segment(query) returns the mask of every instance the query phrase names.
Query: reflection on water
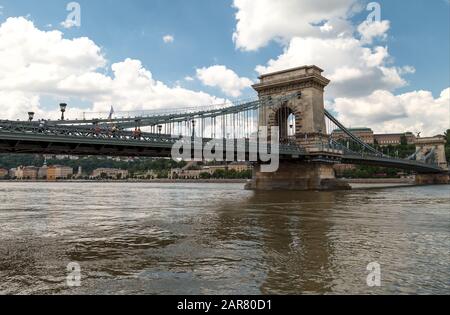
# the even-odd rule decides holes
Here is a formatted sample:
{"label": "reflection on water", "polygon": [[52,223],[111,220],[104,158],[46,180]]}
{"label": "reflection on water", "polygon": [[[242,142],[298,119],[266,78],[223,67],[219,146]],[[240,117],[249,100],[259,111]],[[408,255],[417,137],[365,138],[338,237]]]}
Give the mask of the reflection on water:
{"label": "reflection on water", "polygon": [[[251,192],[242,190],[242,184],[154,184],[0,183],[0,293],[7,294],[271,294],[401,293],[408,294],[450,293],[450,255],[448,250],[450,243],[450,186],[411,187],[343,192]],[[366,265],[377,261],[382,266],[382,287],[368,288]],[[82,285],[78,289],[66,286],[67,266],[72,261],[81,265]]]}

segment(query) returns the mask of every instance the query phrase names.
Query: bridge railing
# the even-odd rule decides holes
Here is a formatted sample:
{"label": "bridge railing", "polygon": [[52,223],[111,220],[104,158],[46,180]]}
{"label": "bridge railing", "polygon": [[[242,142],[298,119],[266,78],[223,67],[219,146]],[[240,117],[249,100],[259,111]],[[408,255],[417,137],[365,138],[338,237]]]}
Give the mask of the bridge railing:
{"label": "bridge railing", "polygon": [[[182,114],[187,115],[192,115],[199,112],[208,112],[226,109],[227,108],[237,107],[257,101],[259,100],[255,98],[248,98],[235,101],[224,101],[223,103],[208,105],[163,109],[130,111],[114,111],[113,113],[109,112],[82,112],[82,119],[70,120],[70,122],[78,122],[98,120],[102,121],[105,120],[115,120],[144,119],[159,117],[163,117]],[[114,118],[110,117],[111,113]]]}
{"label": "bridge railing", "polygon": [[[113,129],[106,126],[75,126],[53,125],[42,122],[38,123],[26,122],[0,121],[0,133],[16,135],[28,140],[27,136],[31,136],[35,139],[48,139],[52,141],[59,141],[63,142],[68,139],[72,138],[88,140],[99,140],[107,144],[113,144],[118,141],[123,142],[127,142],[131,145],[139,143],[160,144],[167,148],[171,147],[179,141],[190,142],[194,148],[195,144],[201,141],[203,147],[210,142],[215,141],[215,143],[223,142],[222,147],[226,150],[228,141],[234,141],[234,147],[244,151],[249,154],[252,149],[256,154],[262,147],[268,154],[277,151],[285,155],[301,155],[306,154],[306,150],[294,143],[284,143],[273,145],[269,142],[258,139],[240,138],[242,139],[227,139],[223,138],[219,139],[177,136],[151,133],[130,131],[118,129]],[[243,147],[238,146],[243,143]]]}
{"label": "bridge railing", "polygon": [[[257,110],[264,106],[271,106],[279,104],[281,102],[285,102],[293,98],[298,97],[299,93],[293,93],[291,94],[275,98],[262,98],[260,99],[254,98],[232,102],[228,102],[221,104],[198,107],[194,107],[175,109],[148,111],[143,111],[131,113],[121,112],[116,113],[114,118],[109,116],[106,112],[102,113],[84,113],[84,119],[51,121],[50,123],[60,125],[106,124],[115,124],[124,128],[131,128],[138,124],[141,126],[156,126],[154,125],[191,121],[191,120],[213,118],[241,113],[248,111]],[[117,114],[126,114],[122,117],[117,118]],[[95,117],[86,117],[88,114]]]}
{"label": "bridge railing", "polygon": [[[417,161],[417,158],[419,151],[409,157],[405,159],[401,159],[397,157],[393,157],[380,152],[353,133],[341,123],[329,112],[325,110],[325,117],[330,120],[330,125],[335,126],[336,129],[330,130],[330,139],[331,137],[330,145],[340,147],[344,152],[346,154],[365,157],[378,158],[386,160],[399,161],[410,161],[414,160],[418,163],[434,166],[438,165],[435,158],[435,152],[433,151],[430,152],[419,161]],[[348,140],[347,144],[351,142],[356,145],[359,149],[359,151],[352,150],[344,145],[338,142],[333,139],[333,132],[336,132],[337,130],[346,135]]]}
{"label": "bridge railing", "polygon": [[[92,120],[39,121],[35,122],[7,121],[0,121],[0,132],[19,133],[23,134],[65,137],[78,137],[102,139],[108,140],[159,142],[168,144],[173,143],[184,137],[188,138],[199,133],[205,140],[217,138],[221,139],[230,138],[229,127],[232,131],[231,138],[244,138],[248,140],[256,130],[248,130],[253,124],[248,125],[249,119],[253,122],[262,106],[274,106],[300,96],[300,93],[293,93],[282,97],[274,98],[267,97],[251,101],[247,100],[239,103],[216,105],[200,108],[186,108],[181,112],[177,110],[162,112],[155,112],[146,116],[116,119]],[[358,150],[348,147],[333,139],[331,130],[329,144],[322,144],[322,148],[325,148],[342,151],[347,155],[385,159],[401,161],[401,159],[385,155],[368,144],[354,134],[341,123],[329,112],[325,110],[325,116],[351,140],[358,146]],[[304,154],[305,150],[293,143],[283,143],[279,145],[280,151],[294,153]],[[436,165],[433,152],[424,157],[423,164]],[[170,135],[165,134],[159,128],[159,132],[154,132],[155,128],[164,124],[168,127]],[[204,136],[205,122],[209,125],[210,137]],[[235,134],[235,125],[244,129],[242,133]],[[216,117],[222,117],[222,125],[216,126]],[[153,132],[141,132],[141,127],[147,127]],[[252,110],[251,115],[238,115]],[[137,127],[135,131],[127,131],[126,129]],[[416,160],[418,152],[413,156]],[[227,121],[227,116],[233,122]],[[241,119],[235,120],[235,116]],[[200,127],[202,132],[198,133]]]}
{"label": "bridge railing", "polygon": [[160,134],[142,133],[137,133],[132,131],[122,130],[113,130],[109,128],[105,128],[92,126],[88,127],[84,126],[68,126],[48,125],[48,124],[2,121],[0,124],[0,132],[6,133],[25,134],[29,135],[46,136],[71,137],[84,138],[90,138],[114,140],[139,141],[147,141],[156,142],[154,141],[173,143],[179,140],[172,136]]}

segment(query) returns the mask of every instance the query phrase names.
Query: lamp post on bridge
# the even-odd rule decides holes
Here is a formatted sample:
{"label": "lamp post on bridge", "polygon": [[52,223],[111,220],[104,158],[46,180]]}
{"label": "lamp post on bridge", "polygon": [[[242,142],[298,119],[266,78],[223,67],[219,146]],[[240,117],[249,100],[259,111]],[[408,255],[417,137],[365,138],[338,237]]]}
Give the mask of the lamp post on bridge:
{"label": "lamp post on bridge", "polygon": [[33,112],[28,112],[29,122],[32,122],[34,118],[35,113]]}
{"label": "lamp post on bridge", "polygon": [[195,138],[195,128],[196,124],[195,120],[192,120],[192,137]]}
{"label": "lamp post on bridge", "polygon": [[61,119],[63,122],[65,119],[64,114],[66,110],[67,106],[67,104],[65,103],[60,103]]}

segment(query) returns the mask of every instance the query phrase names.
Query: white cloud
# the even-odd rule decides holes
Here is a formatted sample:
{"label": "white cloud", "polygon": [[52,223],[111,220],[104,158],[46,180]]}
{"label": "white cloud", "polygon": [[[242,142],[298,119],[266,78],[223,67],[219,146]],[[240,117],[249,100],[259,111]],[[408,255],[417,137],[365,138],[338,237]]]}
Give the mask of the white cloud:
{"label": "white cloud", "polygon": [[367,95],[376,90],[383,89],[391,91],[406,85],[407,83],[400,75],[399,70],[395,67],[388,67],[390,57],[387,48],[379,46],[372,48],[368,47],[364,47],[363,42],[355,38],[347,37],[330,39],[324,38],[312,38],[314,37],[303,38],[295,37],[285,49],[282,55],[275,59],[270,60],[265,66],[260,65],[255,69],[258,73],[262,74],[295,67],[302,65],[317,65],[325,70],[324,75],[333,80],[327,90],[326,97],[331,98],[347,96],[362,96]]}
{"label": "white cloud", "polygon": [[208,68],[197,69],[197,77],[201,82],[207,86],[215,87],[219,87],[226,95],[234,97],[238,97],[242,94],[242,90],[249,87],[253,84],[253,81],[249,79],[244,77],[240,77],[233,71],[229,69],[222,65],[216,65]]}
{"label": "white cloud", "polygon": [[236,19],[237,23],[234,38],[237,48],[245,50],[256,50],[262,47],[272,40],[278,40],[285,48],[281,55],[268,61],[266,65],[258,65],[255,70],[260,74],[272,72],[305,65],[317,65],[325,70],[324,75],[330,78],[332,82],[328,88],[326,96],[331,99],[338,97],[354,97],[367,96],[377,90],[393,91],[408,84],[403,76],[415,72],[414,68],[410,66],[400,67],[394,66],[387,46],[372,45],[375,39],[385,40],[390,27],[390,21],[371,22],[365,21],[356,28],[350,20],[351,15],[363,9],[361,1],[343,0],[324,2],[309,0],[287,0],[283,1],[261,0],[257,1],[247,0],[235,0],[234,5],[237,9]]}
{"label": "white cloud", "polygon": [[63,38],[63,34],[58,31],[42,31],[36,28],[33,23],[23,18],[9,18],[0,27],[0,89],[7,90],[38,91],[45,93],[55,92],[58,82],[72,75],[77,76],[103,68],[106,64],[106,60],[102,54],[101,49],[92,41],[85,37],[69,40]]}
{"label": "white cloud", "polygon": [[344,33],[352,33],[353,28],[351,24],[347,19],[350,13],[356,8],[357,0],[340,0],[328,1],[306,0],[285,0],[281,1],[265,0],[234,0],[234,6],[237,10],[236,17],[237,23],[235,32],[233,38],[237,48],[250,51],[258,49],[268,44],[271,40],[275,40],[285,43],[289,42],[292,37],[335,37],[339,34]]}
{"label": "white cloud", "polygon": [[[224,101],[202,92],[197,92],[177,87],[170,87],[163,83],[154,79],[150,71],[144,68],[139,60],[126,59],[125,61],[112,64],[112,76],[105,75],[107,61],[103,55],[101,48],[88,38],[65,39],[60,31],[42,31],[36,28],[33,23],[23,18],[8,18],[0,27],[0,106],[1,118],[15,119],[23,116],[23,112],[32,109],[37,113],[36,118],[58,115],[56,113],[46,113],[40,104],[41,96],[48,96],[63,100],[71,98],[80,99],[91,103],[93,111],[108,111],[112,103],[116,110],[158,109],[172,107],[205,105]],[[70,104],[68,115],[74,117],[76,108]]]}
{"label": "white cloud", "polygon": [[179,87],[169,87],[162,82],[154,79],[151,72],[144,68],[139,60],[126,59],[126,60],[112,65],[113,75],[109,87],[109,92],[101,94],[94,104],[95,110],[103,110],[111,104],[118,104],[121,110],[154,109],[179,108],[186,106],[192,106],[205,105],[223,102],[223,99],[218,99],[206,93],[193,91]]}
{"label": "white cloud", "polygon": [[[57,120],[60,116],[59,107],[56,102],[54,107],[55,109],[51,111],[46,110],[42,108],[40,94],[18,91],[0,91],[0,107],[1,119],[16,119],[27,120],[28,118],[27,112],[31,111],[35,112],[35,118],[43,118]],[[66,117],[71,117],[73,118],[81,116],[76,116],[84,110],[70,105],[66,114]],[[61,101],[65,101],[65,97],[61,97]]]}
{"label": "white cloud", "polygon": [[187,81],[191,82],[195,80],[194,78],[190,76],[186,76],[184,79],[186,81]]}
{"label": "white cloud", "polygon": [[400,75],[409,74],[414,74],[416,71],[415,67],[411,66],[405,66],[401,68],[399,68],[399,73]]}
{"label": "white cloud", "polygon": [[365,21],[358,26],[358,31],[361,36],[361,41],[366,44],[371,44],[375,38],[379,38],[383,40],[387,40],[387,32],[390,27],[390,22],[386,20],[384,21]]}
{"label": "white cloud", "polygon": [[165,35],[163,38],[164,43],[173,43],[175,39],[173,35]]}
{"label": "white cloud", "polygon": [[342,67],[337,68],[335,72],[329,78],[333,83],[343,82],[351,80],[356,80],[364,76],[364,74],[361,70],[357,68],[353,68],[346,66]]}
{"label": "white cloud", "polygon": [[39,96],[29,93],[25,93],[18,91],[4,91],[0,90],[0,99],[1,119],[10,118],[21,118],[26,119],[26,113],[29,111],[39,112],[39,106],[40,100]]}
{"label": "white cloud", "polygon": [[60,25],[65,28],[68,29],[69,29],[76,26],[76,23],[74,21],[70,20],[66,20],[62,22],[61,21]]}
{"label": "white cloud", "polygon": [[450,89],[443,91],[440,97],[434,98],[429,91],[415,91],[399,95],[393,94],[396,89],[407,86],[406,75],[415,73],[415,68],[409,65],[401,66],[395,65],[386,45],[374,44],[376,40],[387,41],[390,21],[364,22],[358,25],[350,21],[351,14],[363,9],[361,1],[337,1],[289,0],[283,1],[261,0],[257,1],[247,0],[235,0],[234,5],[238,10],[236,16],[237,23],[234,39],[237,48],[243,50],[257,50],[274,40],[284,47],[283,53],[264,64],[256,67],[258,73],[263,74],[305,65],[317,65],[325,70],[324,75],[332,80],[326,91],[326,103],[331,105],[332,109],[338,113],[338,118],[345,124],[352,126],[366,126],[375,128],[377,132],[422,131],[424,135],[433,135],[442,132],[449,127]]}
{"label": "white cloud", "polygon": [[327,21],[324,25],[319,27],[320,31],[324,33],[332,32],[331,31],[335,28],[328,22]]}
{"label": "white cloud", "polygon": [[369,96],[357,98],[338,98],[328,106],[339,114],[337,118],[343,123],[348,126],[363,126],[372,127],[375,132],[383,133],[385,132],[390,133],[406,131],[417,132],[422,132],[422,136],[433,136],[437,134],[441,134],[450,127],[449,117],[450,101],[450,87],[442,91],[439,98],[434,98],[431,92],[427,91],[414,91],[399,95],[395,95],[387,91],[380,90],[374,92]]}

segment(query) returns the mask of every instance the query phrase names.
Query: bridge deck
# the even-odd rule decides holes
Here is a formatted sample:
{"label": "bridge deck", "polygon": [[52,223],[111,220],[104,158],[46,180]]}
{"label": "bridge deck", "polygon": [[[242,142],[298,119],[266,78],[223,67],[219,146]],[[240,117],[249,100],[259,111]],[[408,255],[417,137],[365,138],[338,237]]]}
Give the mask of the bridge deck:
{"label": "bridge deck", "polygon": [[[176,138],[166,135],[143,133],[140,139],[134,139],[132,132],[122,132],[119,138],[106,135],[94,135],[90,130],[83,133],[69,133],[64,127],[64,134],[55,134],[28,132],[16,132],[0,130],[0,153],[18,153],[41,154],[70,155],[92,155],[115,156],[171,157],[172,147],[181,138]],[[293,159],[317,161],[323,159],[332,162],[338,162],[346,164],[362,164],[396,168],[415,171],[419,173],[440,173],[447,172],[437,166],[414,161],[367,155],[345,154],[338,154],[336,150],[320,151],[310,154],[300,147],[291,145],[279,145],[280,159]],[[235,158],[238,153],[244,151],[247,160],[251,153],[258,153],[251,148],[257,148],[256,144],[252,146],[249,140],[245,138],[245,147],[238,148],[238,139],[235,139]],[[213,139],[203,139],[204,145]],[[215,141],[227,141],[224,139],[216,139]],[[267,150],[271,151],[269,144]],[[224,159],[227,153],[224,152]]]}
{"label": "bridge deck", "polygon": [[391,168],[395,168],[414,171],[418,173],[434,173],[438,174],[448,172],[435,165],[427,164],[417,161],[399,159],[382,157],[378,157],[367,155],[351,155],[345,154],[342,158],[342,163],[345,164],[368,165],[378,166]]}
{"label": "bridge deck", "polygon": [[[182,138],[176,138],[166,135],[143,133],[139,139],[134,139],[132,132],[122,132],[120,137],[115,137],[104,135],[66,135],[44,134],[13,132],[4,132],[0,131],[0,153],[18,153],[41,154],[70,155],[90,155],[123,156],[162,157],[171,157],[173,146]],[[235,158],[239,153],[244,153],[247,160],[251,153],[255,154],[259,153],[257,148],[263,144],[251,143],[249,139],[236,139],[232,140],[220,139],[201,139],[203,148],[209,141],[222,142],[225,149],[227,141],[234,142],[234,154]],[[280,145],[278,147],[281,158],[297,158],[307,155],[306,151],[297,146],[287,145]],[[268,144],[265,152],[271,152],[271,148]],[[194,148],[194,141],[191,146]],[[223,156],[226,157],[226,151]]]}
{"label": "bridge deck", "polygon": [[[223,141],[222,146],[226,148],[225,142],[229,135],[228,131],[237,138],[235,127],[242,128],[247,137],[259,133],[259,125],[247,124],[253,118],[258,117],[258,112],[264,107],[272,107],[300,97],[298,92],[277,98],[265,98],[243,103],[210,107],[201,109],[189,109],[179,112],[155,113],[149,116],[132,118],[48,121],[29,122],[0,120],[0,153],[21,153],[71,155],[137,156],[152,157],[171,157],[173,147],[182,137],[161,134],[162,130],[160,124],[167,124],[171,127],[178,125],[188,138],[196,133],[195,122],[200,126],[203,135],[205,119],[209,119],[214,131],[210,136],[217,143]],[[432,163],[392,158],[384,155],[353,134],[326,110],[324,115],[335,125],[345,132],[353,142],[361,148],[361,152],[354,152],[330,139],[330,143],[315,151],[308,150],[292,142],[273,147],[264,142],[263,153],[279,151],[280,159],[293,159],[332,163],[363,164],[411,170],[421,173],[446,173],[449,172]],[[263,144],[247,139],[232,139],[235,159],[244,155],[246,160],[251,156],[261,156],[258,147]],[[134,133],[125,129],[137,129],[146,126],[151,128],[153,133],[141,133],[139,137]],[[202,147],[212,140],[204,137]],[[192,151],[192,155],[200,156],[198,152]],[[159,133],[155,133],[155,126],[159,128]],[[221,130],[218,137],[215,129]],[[238,114],[247,112],[247,116]],[[233,119],[228,122],[226,116]],[[249,132],[249,127],[257,127],[253,129]],[[228,158],[224,151],[224,159]],[[169,133],[174,129],[169,127]],[[179,127],[174,133],[180,131]],[[220,125],[217,129],[216,122]]]}

